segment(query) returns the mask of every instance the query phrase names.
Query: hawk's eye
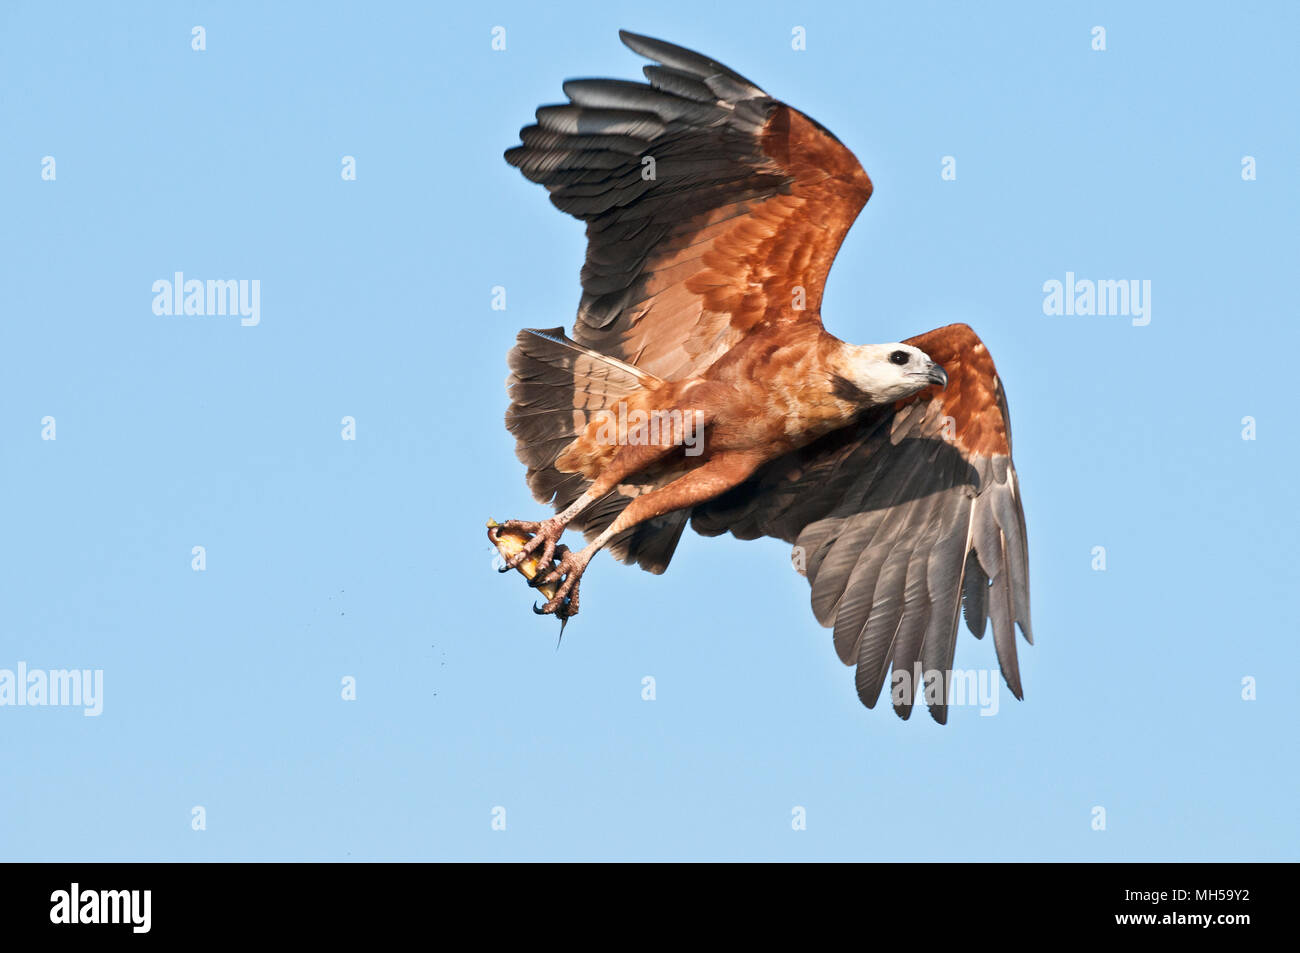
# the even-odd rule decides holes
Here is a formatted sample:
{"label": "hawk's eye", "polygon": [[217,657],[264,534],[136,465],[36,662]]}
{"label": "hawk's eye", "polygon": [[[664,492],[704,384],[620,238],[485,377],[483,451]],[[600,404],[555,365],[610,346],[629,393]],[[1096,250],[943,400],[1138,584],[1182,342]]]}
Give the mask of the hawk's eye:
{"label": "hawk's eye", "polygon": [[910,355],[906,352],[900,350],[891,353],[889,359],[893,364],[901,366],[909,363]]}

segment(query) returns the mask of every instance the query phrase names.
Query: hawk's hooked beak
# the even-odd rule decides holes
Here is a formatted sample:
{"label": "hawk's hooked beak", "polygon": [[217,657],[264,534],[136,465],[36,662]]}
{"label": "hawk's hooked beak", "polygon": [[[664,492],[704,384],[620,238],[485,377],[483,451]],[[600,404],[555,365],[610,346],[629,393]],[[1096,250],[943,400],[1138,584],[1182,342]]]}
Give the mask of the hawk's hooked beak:
{"label": "hawk's hooked beak", "polygon": [[927,378],[930,383],[946,388],[948,381],[948,377],[943,367],[936,363],[932,363]]}

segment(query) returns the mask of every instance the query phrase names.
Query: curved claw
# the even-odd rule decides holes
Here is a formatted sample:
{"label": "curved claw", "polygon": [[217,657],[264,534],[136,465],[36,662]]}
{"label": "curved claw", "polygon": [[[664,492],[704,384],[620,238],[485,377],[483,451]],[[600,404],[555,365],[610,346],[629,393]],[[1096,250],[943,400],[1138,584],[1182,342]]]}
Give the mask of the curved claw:
{"label": "curved claw", "polygon": [[549,602],[545,603],[534,603],[532,610],[535,614],[540,615],[553,614],[562,621],[566,621],[575,613],[571,611],[572,601],[569,597],[565,596],[560,603],[551,608]]}

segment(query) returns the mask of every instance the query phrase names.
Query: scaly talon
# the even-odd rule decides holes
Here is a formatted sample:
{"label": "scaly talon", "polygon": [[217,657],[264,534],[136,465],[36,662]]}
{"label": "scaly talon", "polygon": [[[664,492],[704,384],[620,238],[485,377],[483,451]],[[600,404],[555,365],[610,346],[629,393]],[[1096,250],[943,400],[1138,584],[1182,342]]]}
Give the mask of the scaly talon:
{"label": "scaly talon", "polygon": [[559,544],[554,548],[553,558],[556,562],[555,566],[548,571],[542,569],[530,584],[536,586],[559,582],[563,575],[562,567],[564,560],[571,552],[565,544]]}
{"label": "scaly talon", "polygon": [[547,577],[562,578],[554,596],[539,608],[534,607],[534,611],[541,615],[553,613],[565,621],[578,613],[580,580],[591,557],[587,552],[575,553],[566,550],[558,566]]}
{"label": "scaly talon", "polygon": [[509,520],[500,525],[503,529],[532,534],[532,538],[525,542],[522,548],[505,562],[505,570],[516,569],[526,559],[542,547],[542,554],[538,559],[538,567],[548,565],[552,560],[556,545],[565,527],[557,520],[551,518],[540,522],[517,520]]}

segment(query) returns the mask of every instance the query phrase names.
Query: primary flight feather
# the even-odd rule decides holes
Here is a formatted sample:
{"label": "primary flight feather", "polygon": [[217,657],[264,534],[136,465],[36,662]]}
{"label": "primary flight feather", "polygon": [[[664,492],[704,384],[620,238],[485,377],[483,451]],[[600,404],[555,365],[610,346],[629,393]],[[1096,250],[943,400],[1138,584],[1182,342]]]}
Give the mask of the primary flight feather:
{"label": "primary flight feather", "polygon": [[[956,323],[895,344],[850,345],[824,330],[820,313],[824,283],[843,238],[872,193],[872,183],[852,153],[827,130],[718,62],[662,41],[621,31],[623,43],[654,62],[643,69],[648,83],[581,79],[563,84],[569,103],[542,107],[505,159],[548,190],[556,207],[586,222],[588,243],[578,313],[571,338],[560,328],[521,331],[510,358],[508,425],[534,497],[557,512],[541,522],[510,520],[489,533],[533,534],[512,547],[504,568],[540,565],[531,582],[555,593],[539,610],[567,619],[578,612],[580,576],[601,547],[656,574],[663,572],[688,521],[700,534],[777,537],[795,545],[795,564],[811,582],[813,610],[845,664],[854,665],[860,700],[873,708],[892,668],[894,709],[905,719],[921,691],[935,720],[944,723],[960,615],[978,638],[991,623],[1002,676],[1017,698],[1022,697],[1014,630],[1030,641],[1027,542],[1005,396],[990,354],[969,326]],[[590,545],[576,553],[558,542],[566,527],[582,529]]]}

